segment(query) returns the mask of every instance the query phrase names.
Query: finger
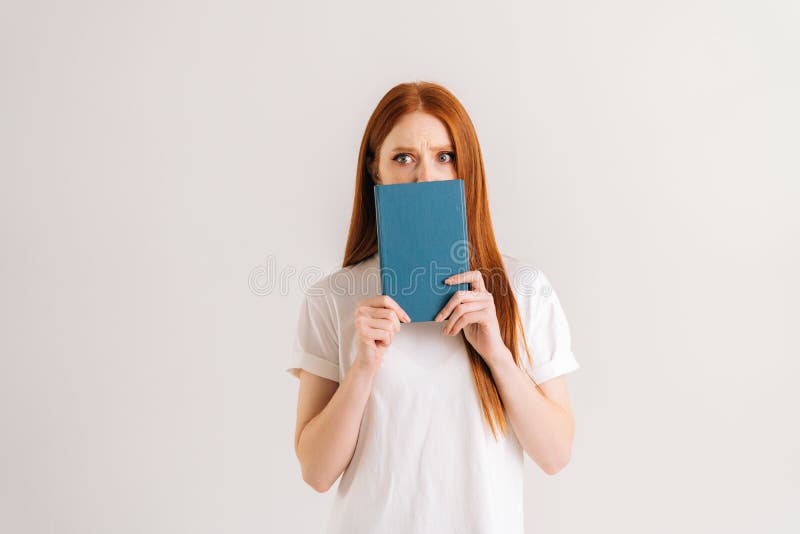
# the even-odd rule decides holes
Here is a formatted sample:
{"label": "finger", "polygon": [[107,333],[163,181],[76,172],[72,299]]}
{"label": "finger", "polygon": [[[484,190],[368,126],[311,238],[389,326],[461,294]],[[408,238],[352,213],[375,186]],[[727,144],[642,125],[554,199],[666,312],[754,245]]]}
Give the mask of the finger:
{"label": "finger", "polygon": [[375,307],[382,307],[392,309],[396,311],[399,317],[404,318],[406,322],[411,322],[411,318],[399,305],[394,299],[387,295],[379,295],[365,300],[362,304]]}
{"label": "finger", "polygon": [[383,308],[368,308],[367,311],[370,317],[378,319],[378,318],[391,320],[392,324],[395,331],[399,331],[401,327],[401,322],[395,310],[391,309]]}
{"label": "finger", "polygon": [[452,332],[453,328],[464,314],[474,311],[483,309],[487,307],[486,303],[482,301],[474,301],[470,302],[459,304],[454,310],[450,317],[446,322],[442,330],[443,333],[448,334]]}
{"label": "finger", "polygon": [[445,279],[443,282],[450,285],[462,283],[469,283],[471,290],[486,291],[483,278],[479,270],[473,270],[460,273],[458,273]]}
{"label": "finger", "polygon": [[451,314],[455,307],[465,302],[469,302],[475,300],[477,294],[475,292],[468,290],[457,290],[452,296],[442,309],[433,320],[438,321],[444,320]]}
{"label": "finger", "polygon": [[396,328],[399,330],[399,326],[396,327],[395,324],[390,318],[375,318],[368,315],[359,315],[354,321],[357,330],[364,332],[370,329],[379,329],[394,332]]}
{"label": "finger", "polygon": [[454,294],[436,316],[434,320],[438,322],[447,318],[455,307],[464,302],[468,302],[481,299],[482,298],[482,294],[478,292],[466,290],[459,290]]}
{"label": "finger", "polygon": [[368,318],[367,325],[368,327],[381,329],[393,332],[397,332],[400,328],[399,324],[389,318]]}
{"label": "finger", "polygon": [[410,322],[410,319],[404,311],[397,306],[397,308],[383,306],[384,301],[378,296],[361,301],[354,314],[357,316],[381,317],[383,313],[394,314],[397,318],[398,323],[403,322]]}
{"label": "finger", "polygon": [[365,338],[369,341],[375,342],[379,346],[383,346],[385,347],[390,345],[392,341],[392,336],[391,332],[383,329],[367,328],[364,332]]}
{"label": "finger", "polygon": [[477,323],[481,321],[485,315],[485,312],[482,308],[481,310],[469,312],[462,315],[457,322],[453,325],[453,329],[449,333],[448,335],[456,335],[465,327],[473,323]]}

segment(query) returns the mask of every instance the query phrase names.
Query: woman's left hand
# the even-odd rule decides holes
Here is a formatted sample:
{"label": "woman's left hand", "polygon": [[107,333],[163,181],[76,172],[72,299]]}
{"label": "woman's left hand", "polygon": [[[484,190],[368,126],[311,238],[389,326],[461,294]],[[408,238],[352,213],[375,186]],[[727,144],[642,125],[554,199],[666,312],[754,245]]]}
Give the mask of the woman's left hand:
{"label": "woman's left hand", "polygon": [[437,315],[434,320],[438,322],[447,320],[442,331],[446,335],[457,335],[463,328],[466,339],[481,355],[488,364],[491,358],[496,357],[504,353],[507,349],[501,335],[496,313],[493,296],[485,287],[484,281],[480,271],[474,270],[454,275],[444,280],[446,284],[470,283],[471,290],[458,290]]}

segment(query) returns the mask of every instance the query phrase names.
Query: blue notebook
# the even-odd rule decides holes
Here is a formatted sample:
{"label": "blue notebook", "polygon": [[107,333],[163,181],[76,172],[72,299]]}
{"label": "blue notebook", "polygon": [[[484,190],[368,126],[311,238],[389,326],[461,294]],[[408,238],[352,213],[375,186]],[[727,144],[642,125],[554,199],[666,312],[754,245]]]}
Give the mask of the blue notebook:
{"label": "blue notebook", "polygon": [[380,266],[381,294],[390,296],[408,313],[413,323],[432,321],[457,290],[470,290],[469,283],[448,285],[443,282],[447,277],[469,270],[469,263],[464,184],[462,179],[396,184],[374,185],[378,247]]}

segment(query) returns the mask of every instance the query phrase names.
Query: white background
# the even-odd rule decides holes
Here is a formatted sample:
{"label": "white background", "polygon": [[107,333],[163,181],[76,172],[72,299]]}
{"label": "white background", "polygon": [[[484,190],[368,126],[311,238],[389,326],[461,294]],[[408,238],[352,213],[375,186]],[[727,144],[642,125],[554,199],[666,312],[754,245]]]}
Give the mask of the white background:
{"label": "white background", "polygon": [[[321,495],[303,483],[292,447],[297,383],[285,370],[302,289],[298,272],[312,265],[329,272],[341,263],[351,208],[358,148],[369,114],[395,83],[425,79],[443,84],[458,96],[475,124],[483,150],[495,229],[502,252],[529,258],[550,277],[569,319],[580,370],[568,377],[578,427],[571,464],[551,478],[526,459],[525,497],[527,533],[798,532],[798,374],[800,191],[800,3],[788,1],[639,1],[330,3],[33,1],[4,3],[0,9],[0,229],[0,531],[19,533],[196,533],[322,532],[334,491]],[[269,265],[286,279],[284,286],[264,287]]]}

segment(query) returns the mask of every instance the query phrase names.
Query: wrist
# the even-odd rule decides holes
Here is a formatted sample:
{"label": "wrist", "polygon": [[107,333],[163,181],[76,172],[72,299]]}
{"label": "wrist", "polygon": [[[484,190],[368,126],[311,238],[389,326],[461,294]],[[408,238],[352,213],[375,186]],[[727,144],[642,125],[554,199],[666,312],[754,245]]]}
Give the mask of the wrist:
{"label": "wrist", "polygon": [[508,347],[504,345],[493,351],[485,359],[491,371],[502,370],[511,367],[516,367],[513,357],[513,355]]}
{"label": "wrist", "polygon": [[352,375],[354,379],[372,381],[375,374],[377,372],[378,366],[359,358],[358,358],[349,369],[347,374]]}

